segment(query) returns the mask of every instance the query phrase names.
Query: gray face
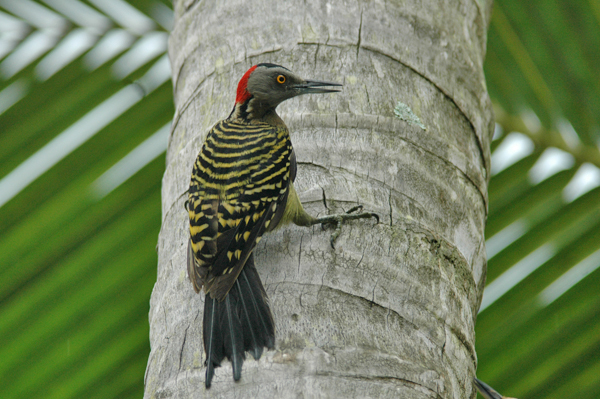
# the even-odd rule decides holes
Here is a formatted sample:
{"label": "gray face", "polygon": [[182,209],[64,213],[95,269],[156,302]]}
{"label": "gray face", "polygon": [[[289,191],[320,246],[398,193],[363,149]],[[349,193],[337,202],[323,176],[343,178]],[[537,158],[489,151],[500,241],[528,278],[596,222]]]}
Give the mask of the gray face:
{"label": "gray face", "polygon": [[305,81],[285,68],[278,66],[258,66],[248,79],[247,90],[254,98],[254,105],[263,108],[274,108],[283,101],[303,93],[296,86],[303,84]]}

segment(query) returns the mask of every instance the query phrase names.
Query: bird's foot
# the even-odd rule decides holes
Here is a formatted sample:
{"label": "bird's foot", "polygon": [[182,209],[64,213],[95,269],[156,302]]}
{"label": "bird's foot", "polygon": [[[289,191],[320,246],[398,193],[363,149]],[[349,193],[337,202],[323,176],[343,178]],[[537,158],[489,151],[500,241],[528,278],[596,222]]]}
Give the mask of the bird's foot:
{"label": "bird's foot", "polygon": [[362,211],[363,207],[361,204],[350,209],[345,213],[332,215],[316,218],[313,224],[320,224],[324,227],[326,225],[330,224],[335,225],[335,231],[331,234],[330,241],[331,247],[335,249],[335,242],[341,233],[341,228],[343,223],[347,221],[359,219],[364,219],[374,217],[379,224],[379,217],[376,213],[368,212],[358,212]]}

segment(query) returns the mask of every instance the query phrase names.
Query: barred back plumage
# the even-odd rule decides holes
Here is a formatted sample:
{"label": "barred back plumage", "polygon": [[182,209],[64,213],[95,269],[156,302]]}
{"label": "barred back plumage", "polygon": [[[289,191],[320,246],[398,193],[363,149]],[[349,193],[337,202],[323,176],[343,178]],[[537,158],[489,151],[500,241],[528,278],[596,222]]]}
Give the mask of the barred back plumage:
{"label": "barred back plumage", "polygon": [[232,287],[251,252],[266,230],[277,225],[278,207],[284,208],[288,193],[292,156],[292,147],[287,128],[281,126],[276,127],[266,123],[243,123],[225,120],[218,123],[212,128],[194,165],[189,192],[189,206],[191,245],[197,261],[193,271],[196,278],[195,286],[198,291],[203,284],[205,292],[218,300],[222,300]]}

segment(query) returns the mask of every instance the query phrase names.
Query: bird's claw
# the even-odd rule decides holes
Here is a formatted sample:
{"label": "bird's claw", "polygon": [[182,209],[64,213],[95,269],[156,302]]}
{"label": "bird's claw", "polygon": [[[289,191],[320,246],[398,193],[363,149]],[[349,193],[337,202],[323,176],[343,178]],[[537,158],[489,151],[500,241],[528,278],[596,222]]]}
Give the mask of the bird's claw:
{"label": "bird's claw", "polygon": [[364,208],[363,205],[358,205],[351,208],[345,213],[350,214],[363,209]]}
{"label": "bird's claw", "polygon": [[[364,213],[360,213],[361,217],[357,217],[357,219],[360,218],[368,218],[373,217],[377,220],[376,224],[380,223],[379,215],[375,213],[369,212],[362,212]],[[346,214],[351,214],[358,211],[362,211],[364,207],[363,205],[358,205],[351,208],[347,211],[346,210]],[[351,220],[353,219],[349,219],[347,220]]]}
{"label": "bird's claw", "polygon": [[335,242],[341,233],[342,225],[345,221],[375,217],[378,225],[379,221],[379,216],[375,213],[370,212],[354,213],[363,209],[363,205],[359,205],[349,209],[346,213],[331,215],[327,216],[316,219],[315,224],[320,223],[323,229],[325,225],[330,224],[335,224],[335,228],[334,232],[330,235],[330,243],[332,248],[335,249]]}

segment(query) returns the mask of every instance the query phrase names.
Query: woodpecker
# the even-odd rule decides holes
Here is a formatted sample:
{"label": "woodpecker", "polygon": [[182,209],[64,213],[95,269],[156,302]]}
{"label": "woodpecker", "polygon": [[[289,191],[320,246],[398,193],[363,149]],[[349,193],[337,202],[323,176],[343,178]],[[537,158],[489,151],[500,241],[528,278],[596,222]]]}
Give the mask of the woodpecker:
{"label": "woodpecker", "polygon": [[485,399],[517,399],[515,398],[506,397],[500,394],[488,385],[482,381],[476,378],[474,378],[474,383],[477,389],[480,393]]}
{"label": "woodpecker", "polygon": [[267,296],[254,263],[253,249],[265,233],[290,222],[300,226],[333,224],[337,226],[331,238],[332,247],[344,221],[378,216],[372,213],[352,213],[357,207],[345,214],[315,218],[306,213],[293,186],[296,174],[296,160],[287,127],[276,111],[276,107],[285,100],[304,94],[339,92],[341,84],[303,79],[284,67],[275,64],[263,63],[251,67],[242,77],[238,84],[235,105],[229,116],[212,127],[193,166],[187,205],[190,224],[190,238],[188,248],[188,275],[196,292],[204,291],[203,339],[206,356],[205,386],[209,389],[216,368],[226,356],[231,363],[235,382],[240,379],[245,352],[249,352],[258,361],[265,347],[273,350],[275,343],[275,327]]}

